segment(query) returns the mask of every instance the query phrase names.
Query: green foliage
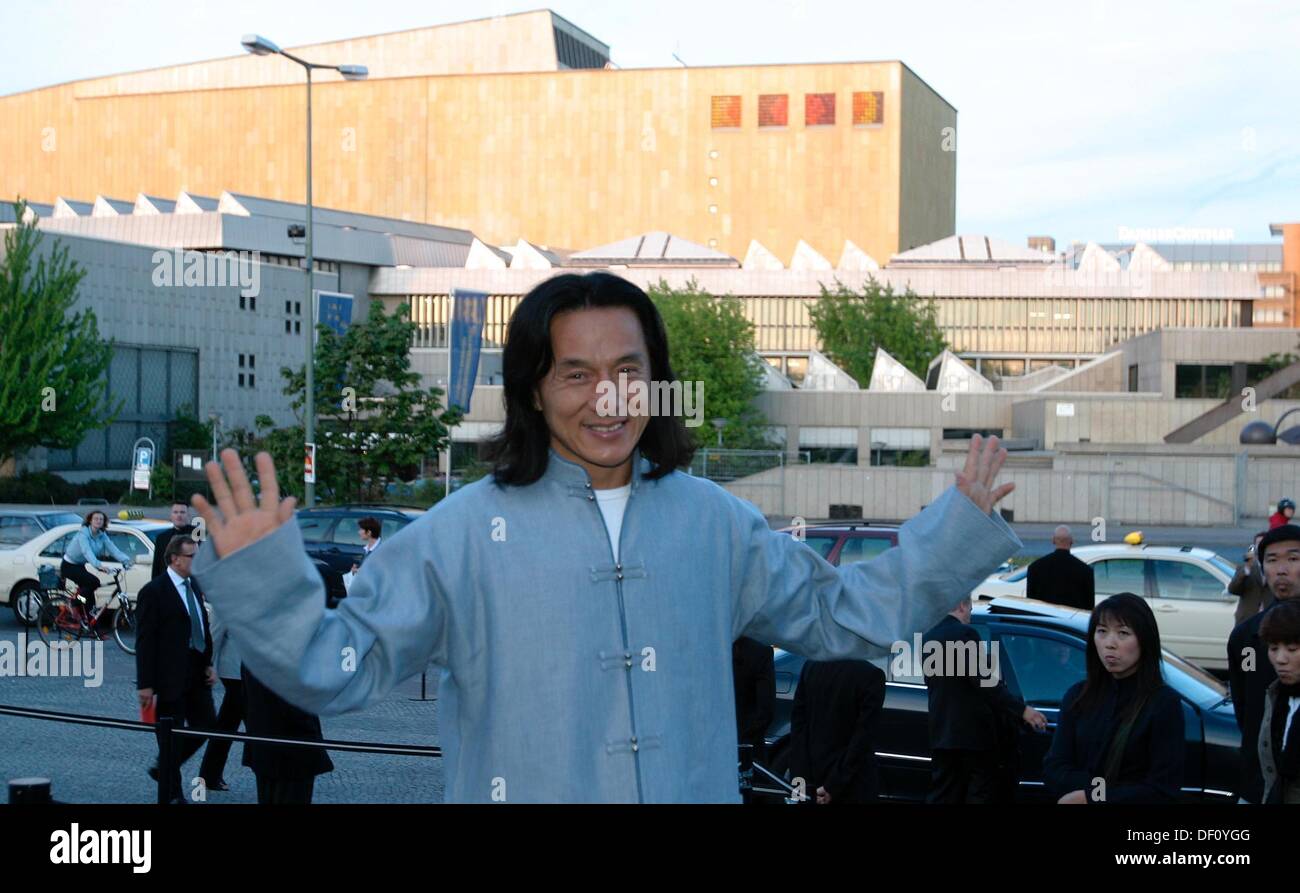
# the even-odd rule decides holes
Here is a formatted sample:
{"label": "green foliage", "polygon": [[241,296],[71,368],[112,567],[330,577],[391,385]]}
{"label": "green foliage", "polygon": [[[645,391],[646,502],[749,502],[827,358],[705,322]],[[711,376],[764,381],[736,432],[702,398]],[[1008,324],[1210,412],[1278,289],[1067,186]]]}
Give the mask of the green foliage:
{"label": "green foliage", "polygon": [[[90,431],[110,424],[121,405],[106,408],[104,376],[112,354],[112,346],[100,339],[95,314],[90,309],[71,313],[84,272],[68,259],[67,246],[59,245],[45,257],[36,258],[36,250],[44,236],[32,225],[21,222],[4,233],[5,254],[0,259],[0,463],[31,448],[71,449]],[[13,205],[20,222],[26,210],[25,201]]]}
{"label": "green foliage", "polygon": [[809,308],[810,317],[826,355],[865,387],[869,384],[877,347],[882,348],[924,380],[929,362],[948,346],[936,321],[936,309],[933,301],[920,299],[909,287],[902,294],[896,293],[891,285],[882,286],[874,277],[869,277],[859,293],[838,282],[833,292],[822,285],[820,299]]}
{"label": "green foliage", "polygon": [[723,447],[741,449],[769,449],[783,447],[769,442],[766,435],[767,420],[754,404],[763,383],[762,361],[755,352],[754,326],[746,317],[740,300],[730,296],[718,297],[702,291],[693,279],[686,287],[674,289],[662,279],[647,290],[663,318],[670,346],[670,359],[674,372],[685,388],[689,382],[703,381],[703,425],[688,428],[700,446],[717,446],[717,431],[711,421],[719,418],[727,421],[722,437]]}
{"label": "green foliage", "polygon": [[[422,458],[445,448],[451,428],[463,418],[459,408],[443,409],[441,388],[421,388],[419,374],[410,370],[410,344],[414,325],[406,319],[407,307],[387,315],[379,302],[373,301],[366,320],[352,324],[341,337],[325,326],[319,326],[314,369],[317,457],[317,493],[322,500],[383,501],[387,483],[417,476]],[[229,433],[226,444],[237,448],[248,462],[258,450],[267,450],[275,460],[282,495],[303,496],[304,424],[275,428],[272,419],[259,415],[252,430],[237,429]],[[305,404],[305,369],[280,369],[294,412],[301,417]]]}

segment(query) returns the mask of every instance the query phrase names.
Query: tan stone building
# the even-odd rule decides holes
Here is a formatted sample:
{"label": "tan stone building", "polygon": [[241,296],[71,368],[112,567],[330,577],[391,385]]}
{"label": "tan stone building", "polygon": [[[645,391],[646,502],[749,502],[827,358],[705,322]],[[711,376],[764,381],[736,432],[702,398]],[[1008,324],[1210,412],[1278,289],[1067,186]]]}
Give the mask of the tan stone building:
{"label": "tan stone building", "polygon": [[[471,229],[488,242],[507,245],[522,237],[543,245],[574,248],[609,243],[646,231],[663,230],[740,258],[755,239],[785,259],[804,241],[818,254],[839,259],[848,244],[883,263],[894,254],[953,234],[955,224],[956,110],[900,61],[622,70],[609,65],[609,47],[547,9],[533,12],[295,48],[309,62],[368,65],[369,80],[346,83],[334,72],[316,72],[313,96],[314,199],[319,206]],[[302,202],[305,188],[305,98],[303,69],[281,57],[245,55],[76,82],[0,97],[0,194],[54,205],[61,196],[129,200],[136,195],[216,195],[224,191]]]}

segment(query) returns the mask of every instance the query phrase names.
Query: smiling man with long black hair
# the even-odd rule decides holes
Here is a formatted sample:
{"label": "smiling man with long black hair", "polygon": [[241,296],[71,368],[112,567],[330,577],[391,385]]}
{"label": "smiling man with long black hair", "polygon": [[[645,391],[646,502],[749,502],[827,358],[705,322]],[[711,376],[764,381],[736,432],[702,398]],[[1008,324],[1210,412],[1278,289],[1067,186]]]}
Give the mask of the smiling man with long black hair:
{"label": "smiling man with long black hair", "polygon": [[646,293],[620,276],[593,273],[552,277],[527,294],[511,318],[503,357],[506,422],[494,445],[494,473],[441,501],[374,554],[339,609],[327,612],[319,577],[305,554],[290,499],[280,500],[271,458],[259,453],[260,504],[233,449],[206,468],[221,514],[199,496],[194,500],[209,529],[196,569],[206,593],[229,621],[246,665],[285,699],[314,714],[333,714],[370,705],[431,662],[440,667],[440,742],[445,752],[447,801],[739,802],[731,659],[732,643],[742,635],[820,660],[882,657],[894,642],[926,629],[1022,545],[993,508],[1013,487],[994,483],[1007,453],[976,436],[958,480],[899,530],[899,545],[872,561],[836,568],[790,535],[771,530],[757,509],[712,483],[683,473],[694,449],[680,417],[602,414],[596,406],[607,381],[673,382],[664,324]]}

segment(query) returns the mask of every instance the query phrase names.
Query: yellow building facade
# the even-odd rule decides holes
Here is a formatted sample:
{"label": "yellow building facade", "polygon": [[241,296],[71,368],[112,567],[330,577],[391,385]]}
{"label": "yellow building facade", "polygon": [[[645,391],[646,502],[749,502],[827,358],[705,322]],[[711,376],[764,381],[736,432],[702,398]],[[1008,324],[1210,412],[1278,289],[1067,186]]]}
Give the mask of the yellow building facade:
{"label": "yellow building facade", "polygon": [[[316,205],[471,229],[485,241],[508,245],[521,237],[554,248],[582,248],[662,229],[739,258],[755,239],[788,264],[800,239],[835,264],[850,241],[884,265],[892,254],[951,235],[955,228],[956,111],[901,61],[626,70],[605,66],[609,48],[548,10],[293,49],[311,62],[367,64],[371,78],[347,83],[331,73],[317,73],[313,97],[314,198]],[[223,189],[296,202],[305,198],[303,69],[281,57],[242,56],[71,83],[0,97],[0,195],[44,202],[177,194],[219,195]]]}

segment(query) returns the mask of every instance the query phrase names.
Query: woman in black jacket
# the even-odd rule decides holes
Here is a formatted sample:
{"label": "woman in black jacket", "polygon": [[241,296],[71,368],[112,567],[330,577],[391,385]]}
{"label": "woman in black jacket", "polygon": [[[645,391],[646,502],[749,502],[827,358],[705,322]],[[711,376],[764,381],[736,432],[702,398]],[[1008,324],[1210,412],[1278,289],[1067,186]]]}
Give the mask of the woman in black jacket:
{"label": "woman in black jacket", "polygon": [[1184,723],[1180,696],[1163,681],[1161,648],[1156,618],[1145,600],[1131,593],[1120,593],[1098,604],[1090,617],[1086,679],[1067,690],[1053,741],[1043,766],[1045,784],[1059,803],[1121,803],[1174,802],[1179,800],[1184,768]]}

